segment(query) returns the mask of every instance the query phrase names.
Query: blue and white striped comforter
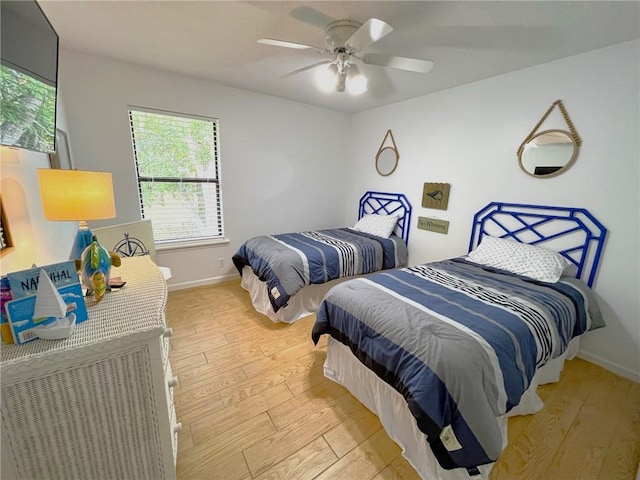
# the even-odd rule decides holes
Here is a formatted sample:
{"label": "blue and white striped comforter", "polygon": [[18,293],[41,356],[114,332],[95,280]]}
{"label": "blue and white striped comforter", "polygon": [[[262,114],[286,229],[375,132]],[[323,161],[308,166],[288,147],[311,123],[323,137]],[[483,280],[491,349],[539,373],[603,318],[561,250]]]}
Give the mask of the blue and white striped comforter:
{"label": "blue and white striped comforter", "polygon": [[322,334],[329,334],[349,347],[359,360],[404,396],[420,430],[426,434],[436,458],[444,468],[473,467],[495,461],[502,450],[502,436],[497,418],[518,404],[538,368],[563,353],[572,338],[594,328],[605,325],[589,288],[580,280],[564,277],[556,284],[539,282],[502,271],[480,266],[460,258],[382,273],[342,283],[331,289],[319,307],[312,335],[315,343]]}
{"label": "blue and white striped comforter", "polygon": [[305,286],[312,284],[321,284],[337,278],[370,273],[385,269],[398,268],[406,265],[408,255],[406,246],[401,238],[394,235],[387,239],[359,232],[346,228],[324,230],[255,237],[244,243],[232,258],[237,269],[241,273],[244,266],[250,266],[258,278],[267,284],[269,298],[275,312],[287,304],[290,298]]}

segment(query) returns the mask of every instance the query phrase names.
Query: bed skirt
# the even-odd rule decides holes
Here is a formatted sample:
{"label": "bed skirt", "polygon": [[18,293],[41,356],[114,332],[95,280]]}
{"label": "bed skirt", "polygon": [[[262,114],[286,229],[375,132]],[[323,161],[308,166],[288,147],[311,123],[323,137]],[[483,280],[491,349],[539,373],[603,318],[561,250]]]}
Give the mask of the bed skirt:
{"label": "bed skirt", "polygon": [[249,266],[245,266],[242,270],[242,277],[241,286],[249,292],[252,303],[256,311],[265,315],[275,322],[292,323],[301,318],[315,313],[325,295],[333,286],[350,279],[357,278],[353,276],[340,278],[328,282],[323,284],[315,284],[306,286],[290,299],[287,306],[278,310],[278,312],[274,312],[273,307],[270,302],[267,290],[267,284],[263,282],[257,277]]}
{"label": "bed skirt", "polygon": [[[480,466],[481,476],[470,477],[465,469],[444,470],[438,463],[428,444],[426,437],[417,427],[416,421],[410,412],[404,398],[395,390],[362,364],[352,353],[350,349],[333,338],[328,338],[327,358],[324,365],[324,376],[344,386],[362,403],[378,417],[389,436],[402,448],[403,455],[423,479],[436,480],[487,479],[494,464]],[[574,338],[564,354],[548,363],[537,372],[519,404],[506,415],[500,418],[500,422],[504,440],[503,450],[507,443],[507,417],[535,413],[543,407],[543,403],[536,391],[537,386],[558,381],[566,359],[571,359],[576,355],[579,347],[579,338]]]}

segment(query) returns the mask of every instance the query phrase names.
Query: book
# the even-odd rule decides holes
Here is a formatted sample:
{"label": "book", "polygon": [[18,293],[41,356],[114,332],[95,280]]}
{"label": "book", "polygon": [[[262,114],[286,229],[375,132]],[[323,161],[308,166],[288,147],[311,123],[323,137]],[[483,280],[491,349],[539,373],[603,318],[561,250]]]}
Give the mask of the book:
{"label": "book", "polygon": [[14,343],[5,309],[5,304],[10,301],[12,297],[8,279],[6,275],[0,278],[0,333],[3,343]]}
{"label": "book", "polygon": [[76,269],[74,260],[67,261],[29,269],[8,273],[7,276],[13,300],[36,294],[37,292],[40,273],[41,269],[45,271],[56,288],[59,288],[80,282]]}
{"label": "book", "polygon": [[[5,303],[6,311],[13,338],[17,344],[22,344],[38,338],[37,334],[34,330],[37,326],[48,325],[57,321],[56,316],[34,318],[34,314],[36,306],[37,295],[31,294]],[[66,315],[74,314],[76,318],[76,323],[80,323],[88,319],[88,314],[83,295],[81,284],[79,282],[56,288],[62,298],[66,306]]]}
{"label": "book", "polygon": [[9,273],[6,275],[12,299],[4,304],[7,320],[7,324],[15,344],[22,344],[38,338],[35,328],[57,322],[59,318],[69,317],[73,313],[76,323],[80,323],[88,319],[88,315],[81,285],[74,260],[62,262]]}

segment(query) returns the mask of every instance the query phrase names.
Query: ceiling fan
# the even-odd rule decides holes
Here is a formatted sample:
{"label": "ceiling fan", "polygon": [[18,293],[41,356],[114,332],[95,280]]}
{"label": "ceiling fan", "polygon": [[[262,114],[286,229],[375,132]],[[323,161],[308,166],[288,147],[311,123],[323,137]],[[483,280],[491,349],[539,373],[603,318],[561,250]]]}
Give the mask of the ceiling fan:
{"label": "ceiling fan", "polygon": [[326,48],[322,48],[304,44],[268,38],[259,39],[257,43],[294,49],[315,49],[321,54],[332,55],[332,59],[322,61],[303,67],[288,74],[287,76],[328,64],[328,68],[319,70],[318,78],[320,86],[327,91],[334,90],[338,92],[348,91],[353,94],[359,94],[367,90],[367,80],[360,72],[355,60],[360,61],[365,64],[385,67],[420,73],[427,73],[433,66],[433,62],[425,60],[375,53],[361,53],[374,43],[393,31],[392,27],[382,20],[371,18],[363,24],[350,20],[339,20],[333,21],[326,25],[324,41]]}

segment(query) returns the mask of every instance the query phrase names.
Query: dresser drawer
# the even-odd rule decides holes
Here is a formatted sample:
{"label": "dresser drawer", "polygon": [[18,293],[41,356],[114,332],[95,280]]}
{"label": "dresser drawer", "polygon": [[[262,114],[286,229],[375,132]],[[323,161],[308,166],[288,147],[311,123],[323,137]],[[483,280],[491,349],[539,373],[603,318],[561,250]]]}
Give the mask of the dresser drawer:
{"label": "dresser drawer", "polygon": [[170,338],[173,334],[173,330],[170,328],[166,328],[164,332],[160,337],[162,355],[163,365],[166,368],[169,356],[170,346]]}
{"label": "dresser drawer", "polygon": [[173,374],[170,362],[167,362],[165,369],[164,383],[165,387],[165,391],[168,405],[171,407],[173,406],[173,391],[174,387],[178,385],[178,377]]}
{"label": "dresser drawer", "polygon": [[179,433],[182,428],[182,424],[178,422],[176,416],[175,409],[173,405],[171,405],[170,414],[170,420],[172,435],[172,443],[174,462],[175,463],[177,458],[178,448],[178,439]]}

